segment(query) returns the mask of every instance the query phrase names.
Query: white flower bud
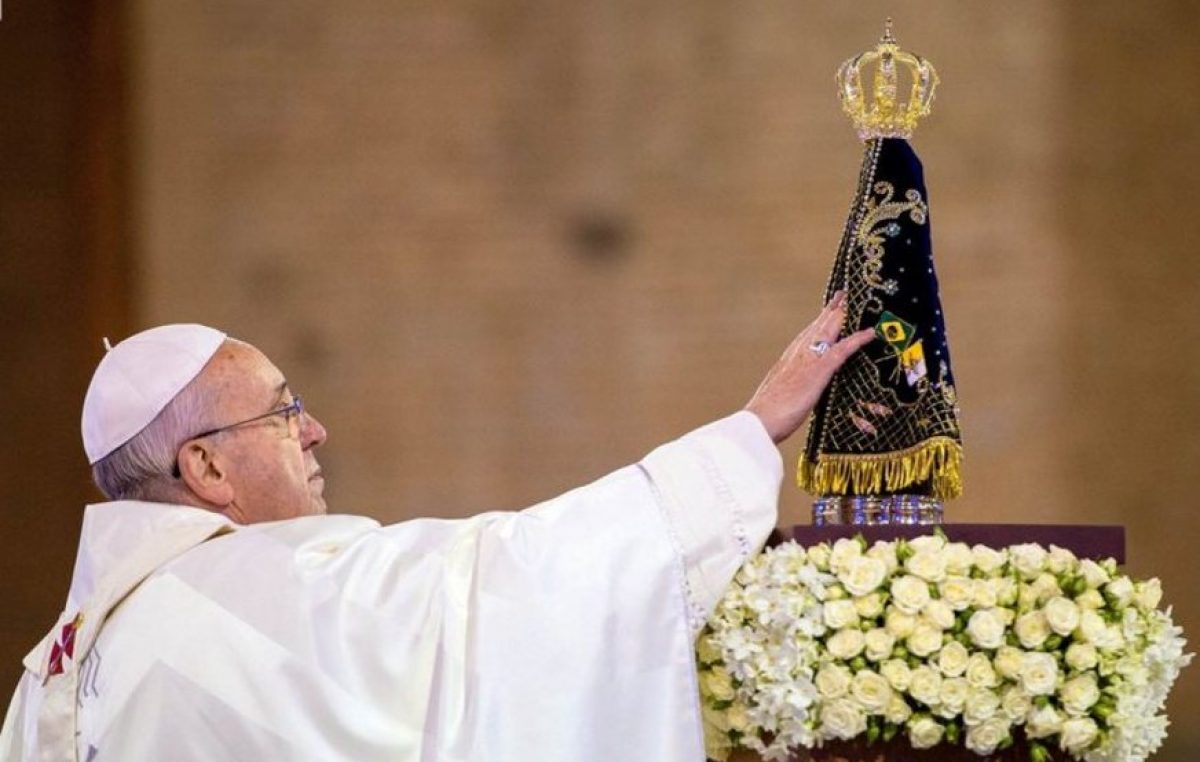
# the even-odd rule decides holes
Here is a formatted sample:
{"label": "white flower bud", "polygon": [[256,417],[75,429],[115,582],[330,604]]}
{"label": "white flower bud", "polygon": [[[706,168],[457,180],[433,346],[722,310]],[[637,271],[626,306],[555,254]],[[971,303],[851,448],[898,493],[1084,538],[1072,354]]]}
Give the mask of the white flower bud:
{"label": "white flower bud", "polygon": [[936,599],[931,600],[923,607],[921,619],[925,620],[938,629],[947,630],[953,628],[955,621],[955,617],[954,610],[944,600]]}
{"label": "white flower bud", "polygon": [[1062,717],[1049,703],[1039,708],[1035,706],[1026,717],[1025,730],[1026,736],[1032,739],[1042,738],[1059,733],[1062,727]]}
{"label": "white flower bud", "polygon": [[912,714],[912,710],[901,696],[893,692],[889,700],[889,702],[883,714],[885,721],[897,725],[901,725],[907,721]]}
{"label": "white flower bud", "polygon": [[973,555],[970,547],[960,541],[946,544],[944,551],[946,573],[954,575],[968,576],[973,562]]}
{"label": "white flower bud", "polygon": [[1119,576],[1108,583],[1105,587],[1105,592],[1114,599],[1115,603],[1118,608],[1123,608],[1129,605],[1133,598],[1134,594],[1134,587],[1132,581],[1126,576]]}
{"label": "white flower bud", "polygon": [[990,689],[973,687],[969,690],[963,710],[963,720],[966,725],[976,725],[992,718],[1000,709],[1000,697]]}
{"label": "white flower bud", "polygon": [[834,542],[829,560],[830,571],[840,576],[852,559],[862,556],[862,547],[856,539],[842,538]]}
{"label": "white flower bud", "polygon": [[1069,550],[1051,544],[1046,562],[1047,569],[1053,574],[1060,575],[1075,567],[1077,563],[1077,559],[1074,553]]}
{"label": "white flower bud", "polygon": [[1010,722],[1016,723],[1024,720],[1033,707],[1032,697],[1017,685],[1010,685],[1004,692],[1001,699],[1001,710]]}

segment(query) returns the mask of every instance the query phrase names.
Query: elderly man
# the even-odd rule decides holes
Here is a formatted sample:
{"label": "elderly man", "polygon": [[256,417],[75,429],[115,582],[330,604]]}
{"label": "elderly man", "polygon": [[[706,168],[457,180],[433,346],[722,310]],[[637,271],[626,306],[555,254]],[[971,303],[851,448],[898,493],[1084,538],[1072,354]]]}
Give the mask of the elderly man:
{"label": "elderly man", "polygon": [[0,735],[0,760],[171,760],[496,760],[517,762],[599,760],[701,760],[703,752],[692,649],[694,637],[740,563],[763,542],[775,521],[781,463],[775,446],[799,428],[838,366],[872,337],[868,330],[838,341],[844,314],[841,294],[791,344],[742,411],[693,432],[593,484],[518,513],[491,513],[460,521],[420,520],[384,527],[368,518],[327,514],[316,451],[327,435],[276,367],[259,350],[207,327],[175,325],[148,330],[111,348],[94,375],[84,406],[83,439],[99,486],[112,501],[88,507],[66,607],[58,623],[30,654]]}

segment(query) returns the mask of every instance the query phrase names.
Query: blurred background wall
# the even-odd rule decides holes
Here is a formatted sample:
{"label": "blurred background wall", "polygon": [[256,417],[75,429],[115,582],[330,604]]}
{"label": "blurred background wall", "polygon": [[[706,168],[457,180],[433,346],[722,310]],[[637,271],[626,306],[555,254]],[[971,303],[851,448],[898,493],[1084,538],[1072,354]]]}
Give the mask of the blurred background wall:
{"label": "blurred background wall", "polygon": [[[78,440],[78,411],[104,335],[117,339],[158,322],[204,321],[256,344],[276,361],[332,434],[322,454],[332,509],[390,521],[521,507],[603,474],[688,429],[741,407],[782,347],[816,311],[854,186],[861,150],[832,90],[834,66],[874,43],[888,14],[903,45],[932,59],[943,77],[933,113],[913,140],[926,165],[935,245],[967,436],[966,496],[949,508],[954,521],[1122,523],[1128,527],[1130,570],[1161,577],[1185,629],[1200,638],[1193,473],[1200,464],[1200,268],[1194,255],[1200,23],[1190,2],[831,3],[603,2],[149,0],[8,2],[0,26],[0,319],[7,345],[0,378],[0,686],[16,683],[20,657],[56,618],[69,574],[82,504],[96,499]],[[1177,725],[1160,760],[1190,760],[1200,753],[1200,729],[1185,720],[1200,707],[1200,673],[1194,668],[1179,682],[1170,707]],[[782,525],[805,520],[808,498],[784,484]],[[784,446],[790,469],[802,438]]]}

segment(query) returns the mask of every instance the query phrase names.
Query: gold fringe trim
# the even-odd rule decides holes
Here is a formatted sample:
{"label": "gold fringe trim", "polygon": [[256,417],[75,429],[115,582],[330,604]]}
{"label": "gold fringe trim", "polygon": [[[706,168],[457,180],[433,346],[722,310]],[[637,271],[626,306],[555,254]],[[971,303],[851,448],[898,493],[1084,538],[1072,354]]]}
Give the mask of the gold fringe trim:
{"label": "gold fringe trim", "polygon": [[819,456],[815,464],[801,456],[797,473],[797,480],[800,487],[811,494],[818,496],[843,495],[847,494],[866,495],[897,491],[930,480],[934,497],[946,500],[958,497],[962,491],[961,467],[963,452],[960,444],[950,437],[934,437],[914,447],[895,452],[869,455],[829,454]]}

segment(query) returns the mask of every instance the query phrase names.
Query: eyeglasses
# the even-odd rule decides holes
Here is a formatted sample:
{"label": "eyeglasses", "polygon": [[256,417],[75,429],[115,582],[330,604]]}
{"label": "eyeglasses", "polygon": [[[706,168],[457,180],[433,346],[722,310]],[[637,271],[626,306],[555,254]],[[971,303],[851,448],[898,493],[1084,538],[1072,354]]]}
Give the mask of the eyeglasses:
{"label": "eyeglasses", "polygon": [[[203,438],[275,416],[283,415],[289,426],[289,430],[294,436],[296,432],[291,429],[291,421],[298,421],[305,411],[301,397],[296,395],[289,404],[283,407],[277,408],[262,414],[231,424],[211,429],[189,437],[187,441]],[[180,479],[181,473],[177,458],[172,468],[172,476]]]}

